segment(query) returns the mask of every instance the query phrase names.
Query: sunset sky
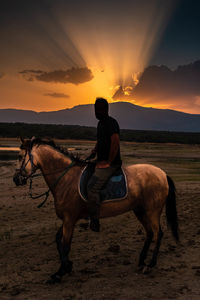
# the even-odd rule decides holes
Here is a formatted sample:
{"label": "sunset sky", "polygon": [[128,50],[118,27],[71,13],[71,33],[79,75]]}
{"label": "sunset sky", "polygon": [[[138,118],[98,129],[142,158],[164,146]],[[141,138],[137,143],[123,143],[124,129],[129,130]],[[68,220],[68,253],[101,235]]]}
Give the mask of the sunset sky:
{"label": "sunset sky", "polygon": [[[196,61],[200,60],[200,1],[196,0],[127,0],[121,1],[115,0],[103,0],[99,1],[79,0],[74,1],[62,0],[0,0],[0,35],[1,39],[0,54],[0,108],[11,108],[26,109],[38,111],[50,111],[68,108],[81,104],[94,103],[96,97],[106,97],[110,102],[121,101],[128,101],[134,104],[150,107],[175,109],[186,112],[200,114],[200,64]],[[157,67],[148,69],[152,64]],[[162,83],[160,80],[162,74]]]}

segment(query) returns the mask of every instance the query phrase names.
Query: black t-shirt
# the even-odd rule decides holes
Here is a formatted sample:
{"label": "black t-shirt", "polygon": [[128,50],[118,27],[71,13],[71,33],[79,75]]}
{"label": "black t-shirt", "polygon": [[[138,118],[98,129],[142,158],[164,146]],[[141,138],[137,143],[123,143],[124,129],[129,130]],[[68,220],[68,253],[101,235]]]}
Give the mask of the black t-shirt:
{"label": "black t-shirt", "polygon": [[[120,132],[119,126],[116,120],[109,116],[105,119],[101,120],[98,122],[97,131],[97,160],[100,161],[106,160],[106,162],[109,158],[110,149],[111,141],[111,136],[116,133],[119,134]],[[121,164],[120,149],[119,149],[115,158],[111,164],[113,165],[118,164],[122,165]]]}

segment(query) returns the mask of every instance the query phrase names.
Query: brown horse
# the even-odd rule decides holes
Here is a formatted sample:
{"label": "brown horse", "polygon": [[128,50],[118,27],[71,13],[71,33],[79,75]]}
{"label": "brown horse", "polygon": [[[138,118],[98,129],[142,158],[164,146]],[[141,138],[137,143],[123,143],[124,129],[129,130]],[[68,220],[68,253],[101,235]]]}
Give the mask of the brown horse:
{"label": "brown horse", "polygon": [[[32,140],[22,140],[21,149],[19,155],[20,168],[16,170],[13,179],[17,185],[21,185],[25,183],[26,179],[31,177],[36,170],[40,169],[54,197],[55,207],[57,216],[63,221],[63,225],[58,231],[56,235],[57,248],[60,256],[61,265],[58,271],[51,276],[50,283],[53,283],[61,281],[62,276],[72,271],[72,263],[68,258],[74,227],[77,221],[88,216],[86,203],[81,198],[78,191],[78,183],[81,172],[85,164],[79,160],[72,157],[69,153],[65,153],[52,142],[33,138]],[[127,177],[128,193],[127,197],[122,200],[103,202],[101,207],[100,218],[115,216],[133,210],[136,216],[143,226],[146,232],[146,237],[143,248],[140,254],[138,263],[139,269],[144,270],[149,269],[156,265],[161,240],[163,235],[160,224],[160,217],[164,206],[166,203],[166,216],[174,237],[178,242],[178,225],[176,207],[175,187],[171,178],[162,170],[152,165],[144,164],[136,164],[124,168]],[[155,246],[149,266],[144,265],[147,253],[153,238],[155,242]]]}

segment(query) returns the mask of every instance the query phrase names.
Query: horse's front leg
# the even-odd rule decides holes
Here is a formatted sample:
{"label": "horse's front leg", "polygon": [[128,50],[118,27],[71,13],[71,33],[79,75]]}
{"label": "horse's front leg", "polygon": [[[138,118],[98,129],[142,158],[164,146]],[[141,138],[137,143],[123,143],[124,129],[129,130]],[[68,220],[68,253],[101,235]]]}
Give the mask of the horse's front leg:
{"label": "horse's front leg", "polygon": [[63,222],[63,226],[60,227],[56,235],[57,248],[60,256],[61,264],[57,272],[52,275],[51,274],[51,279],[47,282],[51,284],[58,282],[61,282],[62,278],[66,273],[70,274],[72,270],[72,263],[69,259],[68,257],[70,250],[73,232],[74,227],[74,223],[71,221],[70,217],[65,217],[64,221]]}

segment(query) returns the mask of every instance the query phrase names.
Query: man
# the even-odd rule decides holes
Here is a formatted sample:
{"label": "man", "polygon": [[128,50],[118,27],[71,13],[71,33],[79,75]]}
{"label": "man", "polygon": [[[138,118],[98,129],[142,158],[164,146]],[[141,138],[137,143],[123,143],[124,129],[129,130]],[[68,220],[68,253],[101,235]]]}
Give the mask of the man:
{"label": "man", "polygon": [[100,197],[100,192],[104,187],[108,180],[113,174],[116,170],[120,168],[122,162],[120,155],[120,142],[119,135],[120,131],[119,126],[116,120],[108,115],[108,103],[106,99],[101,98],[97,98],[95,104],[95,114],[97,119],[99,120],[97,128],[97,142],[95,147],[92,151],[94,158],[97,153],[97,161],[95,171],[88,183],[87,189],[88,195],[88,210],[90,218],[90,227],[92,231],[98,232],[100,231],[99,216],[101,200]]}

